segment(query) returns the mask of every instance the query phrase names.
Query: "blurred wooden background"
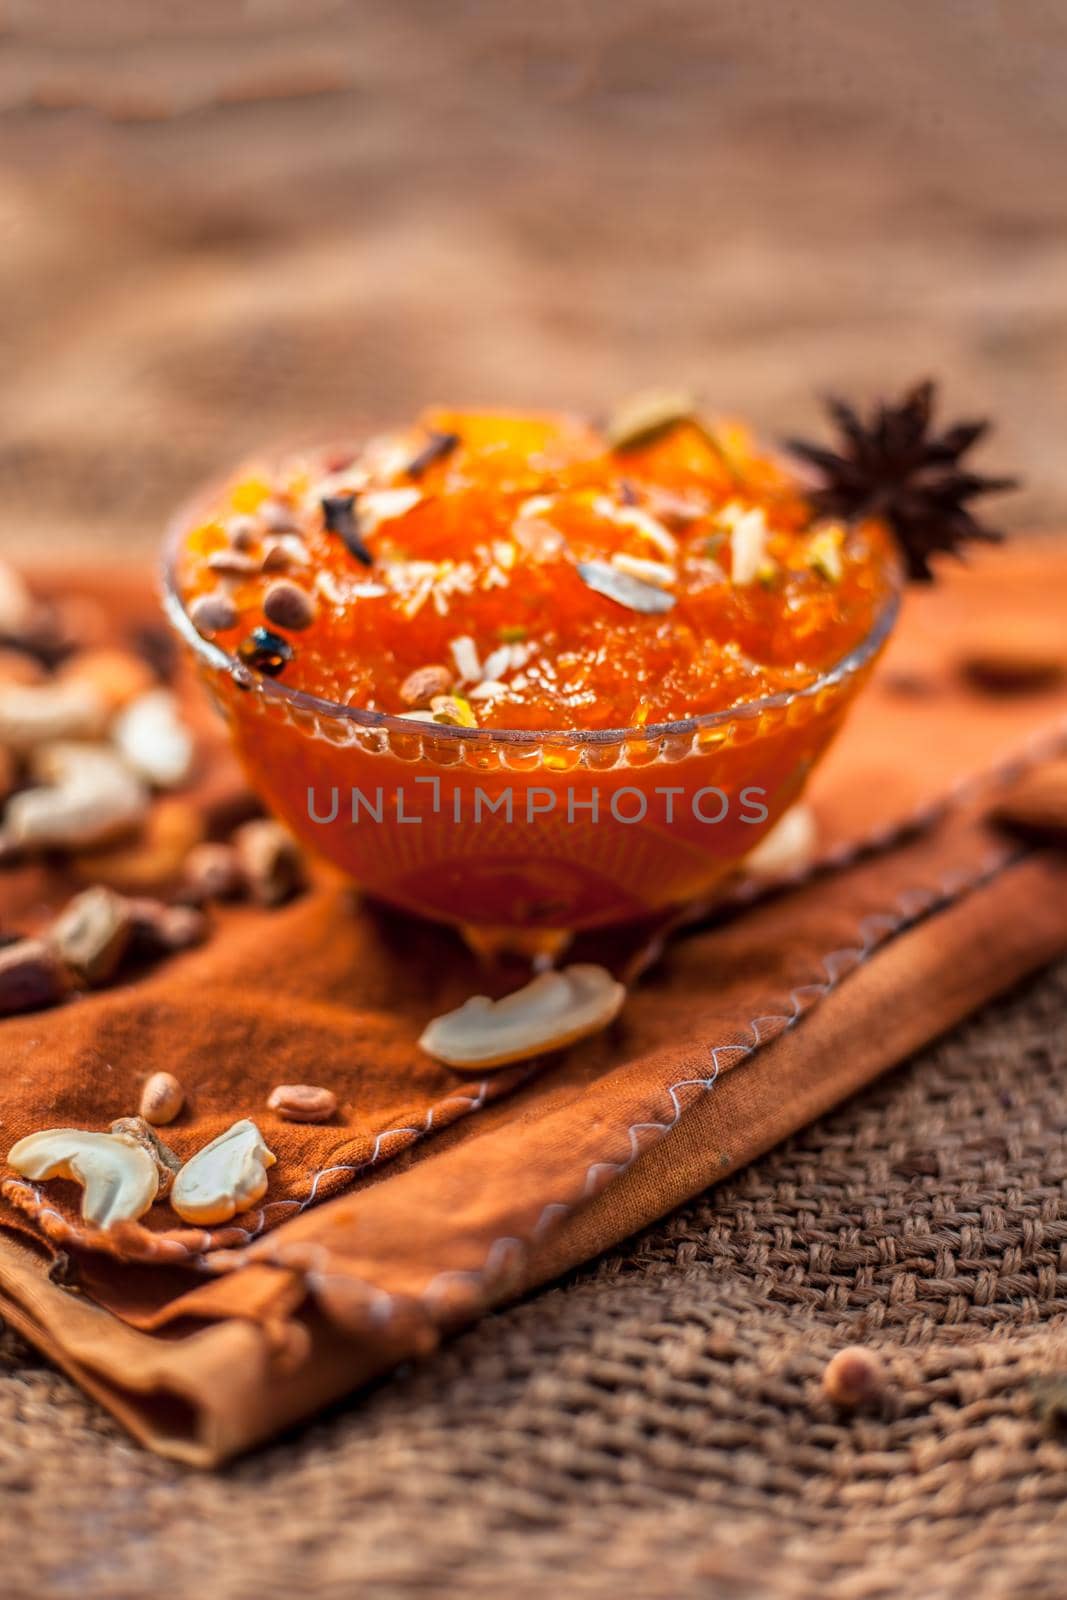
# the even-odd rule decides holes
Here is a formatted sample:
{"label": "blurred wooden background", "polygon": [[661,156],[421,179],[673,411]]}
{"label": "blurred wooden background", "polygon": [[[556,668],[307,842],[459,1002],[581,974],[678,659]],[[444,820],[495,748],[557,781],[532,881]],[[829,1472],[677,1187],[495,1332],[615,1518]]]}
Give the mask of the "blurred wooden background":
{"label": "blurred wooden background", "polygon": [[1022,469],[1029,488],[1004,508],[1009,520],[1053,527],[1067,506],[1067,7],[1055,0],[894,0],[894,4],[776,0],[401,0],[31,4],[0,6],[0,548],[18,555],[148,552],[173,504],[201,477],[262,440],[354,419],[393,419],[428,401],[593,407],[646,383],[695,385],[713,408],[751,413],[770,433],[814,422],[814,392],[831,384],[867,395],[931,371],[944,377],[952,409],[994,411],[1002,426],[988,463]]}

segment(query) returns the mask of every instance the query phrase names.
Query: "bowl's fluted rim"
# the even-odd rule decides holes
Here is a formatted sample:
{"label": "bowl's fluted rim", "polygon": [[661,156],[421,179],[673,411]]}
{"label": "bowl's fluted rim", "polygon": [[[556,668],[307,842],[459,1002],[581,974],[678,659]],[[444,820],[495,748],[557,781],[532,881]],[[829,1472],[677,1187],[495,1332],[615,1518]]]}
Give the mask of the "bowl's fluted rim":
{"label": "bowl's fluted rim", "polygon": [[[482,745],[586,747],[685,736],[756,718],[832,689],[864,668],[875,657],[890,635],[900,608],[902,586],[899,578],[893,582],[865,637],[809,684],[717,710],[658,724],[590,730],[575,726],[533,729],[467,728],[427,721],[424,730],[436,740]],[[165,540],[162,570],[162,603],[170,624],[205,666],[226,674],[241,687],[302,712],[409,737],[423,730],[410,718],[324,699],[253,671],[237,658],[198,632],[189,615],[179,591],[176,572],[178,552],[187,530],[203,511],[212,491],[202,491],[172,518]]]}

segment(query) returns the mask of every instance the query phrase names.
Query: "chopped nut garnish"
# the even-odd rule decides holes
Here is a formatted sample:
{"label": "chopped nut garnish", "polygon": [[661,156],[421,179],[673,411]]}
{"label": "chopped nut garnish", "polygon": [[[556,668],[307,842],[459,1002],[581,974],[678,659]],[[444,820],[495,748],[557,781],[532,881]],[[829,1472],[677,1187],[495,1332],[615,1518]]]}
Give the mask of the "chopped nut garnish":
{"label": "chopped nut garnish", "polygon": [[473,639],[465,634],[451,640],[450,647],[460,682],[477,682],[482,676],[482,668],[478,652]]}
{"label": "chopped nut garnish", "polygon": [[435,722],[442,724],[470,728],[478,727],[477,719],[467,699],[453,695],[438,695],[432,699],[430,707]]}
{"label": "chopped nut garnish", "polygon": [[844,530],[839,524],[819,530],[811,540],[808,547],[808,562],[811,567],[828,581],[836,584],[840,582],[844,574],[842,548],[844,536]]}
{"label": "chopped nut garnish", "polygon": [[652,444],[682,424],[693,420],[697,409],[692,396],[666,392],[651,392],[635,396],[620,406],[609,419],[604,428],[604,434],[611,448],[619,453],[640,449]]}
{"label": "chopped nut garnish", "polygon": [[452,674],[446,666],[432,664],[416,670],[406,678],[399,690],[400,698],[405,705],[418,708],[429,707],[435,698],[448,694],[452,687],[453,681]]}
{"label": "chopped nut garnish", "polygon": [[577,571],[588,587],[630,610],[650,614],[666,612],[675,606],[675,597],[662,589],[630,576],[608,562],[595,560],[578,563]]}
{"label": "chopped nut garnish", "polygon": [[731,540],[732,562],[731,576],[734,583],[740,585],[752,583],[758,579],[765,559],[768,530],[764,512],[758,507],[742,512],[733,519]]}

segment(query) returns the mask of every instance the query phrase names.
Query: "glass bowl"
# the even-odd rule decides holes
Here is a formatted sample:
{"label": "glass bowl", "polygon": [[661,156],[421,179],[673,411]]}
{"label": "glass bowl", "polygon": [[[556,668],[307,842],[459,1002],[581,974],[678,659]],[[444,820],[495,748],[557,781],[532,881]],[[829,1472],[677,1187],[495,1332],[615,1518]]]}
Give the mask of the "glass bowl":
{"label": "glass bowl", "polygon": [[256,673],[196,631],[179,592],[176,561],[184,539],[212,503],[209,492],[178,514],[168,534],[162,579],[167,618],[191,651],[231,731],[235,749],[257,794],[305,845],[343,870],[361,890],[412,913],[461,926],[475,944],[527,940],[546,950],[559,935],[632,920],[704,897],[731,874],[801,793],[890,635],[899,607],[901,574],[887,562],[886,594],[865,638],[809,685],[722,710],[645,727],[609,729],[505,730],[443,726],[325,700]]}

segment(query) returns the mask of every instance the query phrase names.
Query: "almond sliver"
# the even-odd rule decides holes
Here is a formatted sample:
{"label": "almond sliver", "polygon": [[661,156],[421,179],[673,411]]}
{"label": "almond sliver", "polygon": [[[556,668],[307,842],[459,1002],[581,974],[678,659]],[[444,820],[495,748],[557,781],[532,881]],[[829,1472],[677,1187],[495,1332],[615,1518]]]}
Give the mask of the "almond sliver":
{"label": "almond sliver", "polygon": [[603,1029],[618,1015],[627,993],[605,968],[587,963],[541,974],[523,988],[496,1002],[483,995],[472,997],[459,1008],[430,1022],[419,1040],[420,1047],[435,1058],[458,1068],[480,1069],[503,1065],[562,1048]]}

